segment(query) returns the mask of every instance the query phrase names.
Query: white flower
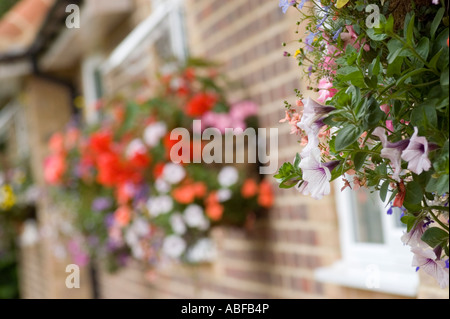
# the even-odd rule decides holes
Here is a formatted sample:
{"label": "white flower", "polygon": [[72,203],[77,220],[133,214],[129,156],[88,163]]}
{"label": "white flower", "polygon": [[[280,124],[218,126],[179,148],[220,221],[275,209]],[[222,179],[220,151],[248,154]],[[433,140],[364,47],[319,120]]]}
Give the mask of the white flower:
{"label": "white flower", "polygon": [[169,163],[164,166],[162,174],[162,178],[166,181],[171,184],[176,184],[182,181],[186,175],[185,169],[184,169],[182,165],[177,164],[173,163]]}
{"label": "white flower", "polygon": [[227,166],[223,168],[222,169],[218,176],[218,180],[220,185],[225,188],[233,185],[237,182],[239,178],[239,174],[237,169],[235,167],[231,166]]}
{"label": "white flower", "polygon": [[167,127],[165,123],[163,122],[158,122],[150,124],[146,127],[144,131],[143,136],[145,142],[148,146],[152,147],[156,146],[165,135],[166,135],[167,131]]}
{"label": "white flower", "polygon": [[127,147],[126,152],[126,156],[127,158],[131,158],[137,154],[145,154],[147,151],[147,149],[145,145],[142,141],[141,139],[135,139],[131,141]]}
{"label": "white flower", "polygon": [[150,234],[150,230],[148,222],[144,219],[140,217],[134,219],[132,225],[131,224],[131,229],[140,237],[144,237],[149,235]]}
{"label": "white flower", "polygon": [[185,209],[184,214],[184,219],[186,223],[189,227],[198,228],[202,230],[206,230],[209,226],[209,221],[205,216],[203,210],[200,206],[195,204],[191,204]]}
{"label": "white flower", "polygon": [[179,236],[175,235],[168,235],[164,240],[162,248],[162,251],[168,256],[175,259],[179,258],[182,255],[186,248],[186,243],[184,239]]}
{"label": "white flower", "polygon": [[151,197],[147,202],[147,208],[151,216],[156,217],[160,215],[160,214],[164,214],[169,212],[172,210],[173,206],[173,201],[171,197],[166,195],[162,195],[164,196]]}
{"label": "white flower", "polygon": [[209,262],[213,260],[216,254],[216,248],[213,241],[208,238],[202,238],[196,242],[194,246],[189,249],[186,255],[187,261],[194,263]]}
{"label": "white flower", "polygon": [[171,186],[166,181],[161,178],[157,178],[154,184],[154,185],[157,191],[161,194],[166,194],[171,190]]}
{"label": "white flower", "polygon": [[227,189],[221,189],[217,191],[217,198],[219,202],[223,202],[227,201],[232,197],[232,193],[231,190]]}
{"label": "white flower", "polygon": [[303,176],[303,185],[301,181],[297,187],[300,192],[305,195],[309,195],[316,199],[321,199],[325,195],[330,194],[331,189],[330,185],[331,175],[330,169],[325,165],[321,161],[320,154],[320,150],[318,148],[311,150],[310,156],[302,160],[299,166],[302,170]]}
{"label": "white flower", "polygon": [[438,259],[434,251],[430,248],[424,249],[420,247],[415,247],[410,250],[414,253],[412,265],[413,266],[421,269],[429,275],[435,278],[438,283],[442,289],[446,288],[449,284],[449,271],[444,261]]}
{"label": "white flower", "polygon": [[183,217],[180,213],[176,213],[171,216],[170,221],[171,227],[174,232],[179,235],[183,235],[186,231],[186,227]]}

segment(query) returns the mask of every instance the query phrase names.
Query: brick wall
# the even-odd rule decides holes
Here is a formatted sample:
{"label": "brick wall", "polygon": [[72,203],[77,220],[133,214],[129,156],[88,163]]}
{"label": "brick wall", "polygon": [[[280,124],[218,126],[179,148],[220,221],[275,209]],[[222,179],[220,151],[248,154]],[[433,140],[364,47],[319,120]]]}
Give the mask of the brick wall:
{"label": "brick wall", "polygon": [[[253,231],[249,232],[238,229],[222,228],[215,231],[214,236],[219,248],[218,260],[214,264],[197,268],[175,266],[152,273],[135,264],[114,275],[102,272],[100,281],[103,298],[291,298],[397,298],[392,296],[320,283],[314,280],[314,271],[317,267],[331,264],[340,257],[339,237],[337,219],[333,197],[329,196],[320,201],[301,196],[294,190],[279,190],[274,182],[276,197],[275,206],[264,219],[258,220]],[[295,40],[295,15],[283,15],[275,0],[226,1],[218,0],[189,0],[185,3],[190,54],[223,62],[226,75],[240,85],[232,93],[231,99],[250,98],[260,105],[259,117],[260,127],[279,128],[279,163],[292,160],[293,155],[299,150],[296,138],[290,135],[288,126],[278,124],[278,120],[284,117],[283,100],[295,101],[294,89],[301,89],[305,87],[299,80],[299,69],[293,59],[284,58],[281,43]]]}

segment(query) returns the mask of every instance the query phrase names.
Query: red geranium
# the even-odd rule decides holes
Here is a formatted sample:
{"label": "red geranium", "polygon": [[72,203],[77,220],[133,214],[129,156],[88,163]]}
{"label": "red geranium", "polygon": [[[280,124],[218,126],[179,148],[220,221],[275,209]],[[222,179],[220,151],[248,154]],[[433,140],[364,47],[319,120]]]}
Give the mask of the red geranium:
{"label": "red geranium", "polygon": [[217,97],[214,95],[206,93],[199,93],[192,97],[191,99],[188,103],[186,107],[186,114],[192,117],[198,117],[211,110],[216,102],[217,102]]}

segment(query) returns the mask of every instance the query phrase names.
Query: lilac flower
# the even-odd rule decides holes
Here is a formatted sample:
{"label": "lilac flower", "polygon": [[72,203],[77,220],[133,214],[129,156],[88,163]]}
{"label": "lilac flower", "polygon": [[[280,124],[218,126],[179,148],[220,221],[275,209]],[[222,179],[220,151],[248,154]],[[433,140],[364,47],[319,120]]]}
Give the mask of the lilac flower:
{"label": "lilac flower", "polygon": [[297,185],[298,191],[305,195],[309,195],[316,199],[320,199],[324,196],[330,194],[331,188],[330,186],[331,174],[332,169],[339,163],[332,162],[323,164],[320,157],[320,151],[317,147],[311,151],[309,156],[301,161],[298,167],[302,169],[303,176],[303,180]]}
{"label": "lilac flower", "polygon": [[420,174],[424,171],[428,171],[431,167],[431,163],[428,157],[429,147],[428,143],[425,137],[418,136],[418,128],[414,126],[414,133],[410,140],[408,147],[403,151],[401,158],[408,162],[408,169],[416,174]]}
{"label": "lilac flower", "polygon": [[316,26],[317,29],[319,29],[323,24],[328,17],[328,14],[325,14],[327,15],[323,15],[325,16],[320,20]]}
{"label": "lilac flower", "polygon": [[380,156],[390,160],[390,164],[394,172],[392,178],[400,182],[399,176],[402,170],[401,165],[401,159],[402,153],[407,147],[409,143],[409,140],[403,140],[393,143],[388,142],[385,133],[385,129],[378,127],[373,133],[373,135],[379,137],[383,146]]}
{"label": "lilac flower", "polygon": [[296,6],[300,9],[302,9],[303,8],[305,4],[308,0],[301,0],[301,2]]}
{"label": "lilac flower", "polygon": [[112,204],[112,202],[110,198],[106,197],[96,197],[92,203],[91,209],[96,212],[100,212],[108,209],[111,208]]}
{"label": "lilac flower", "polygon": [[424,247],[428,246],[421,240],[421,238],[425,231],[427,227],[427,226],[423,220],[422,220],[416,224],[410,231],[410,232],[405,233],[401,238],[401,242],[402,240],[403,244],[408,245],[412,247]]}
{"label": "lilac flower", "polygon": [[334,34],[332,39],[334,40],[332,41],[336,41],[338,38],[343,29],[343,27],[339,28]]}
{"label": "lilac flower", "polygon": [[279,7],[282,8],[282,12],[285,14],[289,8],[289,7],[294,5],[297,2],[294,0],[280,0],[279,3]]}
{"label": "lilac flower", "polygon": [[438,259],[434,251],[430,249],[424,249],[419,247],[415,247],[410,250],[414,253],[412,264],[413,268],[414,267],[420,268],[428,274],[436,279],[442,289],[446,288],[449,284],[449,271],[446,267],[446,263],[442,260]]}
{"label": "lilac flower", "polygon": [[319,32],[319,31],[315,33],[311,32],[306,36],[305,41],[304,41],[309,51],[313,51],[315,49],[312,47],[312,43],[313,43],[315,38]]}
{"label": "lilac flower", "polygon": [[432,0],[432,3],[436,5],[440,4],[439,3],[439,0]]}

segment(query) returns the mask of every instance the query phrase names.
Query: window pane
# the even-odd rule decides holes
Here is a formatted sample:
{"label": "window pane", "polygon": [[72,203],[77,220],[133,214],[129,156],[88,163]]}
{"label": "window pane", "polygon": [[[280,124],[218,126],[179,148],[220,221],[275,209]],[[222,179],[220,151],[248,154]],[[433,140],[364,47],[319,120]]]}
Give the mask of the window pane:
{"label": "window pane", "polygon": [[353,208],[352,212],[353,216],[354,234],[356,242],[367,243],[377,243],[382,244],[384,241],[381,216],[382,210],[379,204],[378,195],[377,193],[371,193],[367,188],[360,188],[359,190],[352,192],[353,204]]}

